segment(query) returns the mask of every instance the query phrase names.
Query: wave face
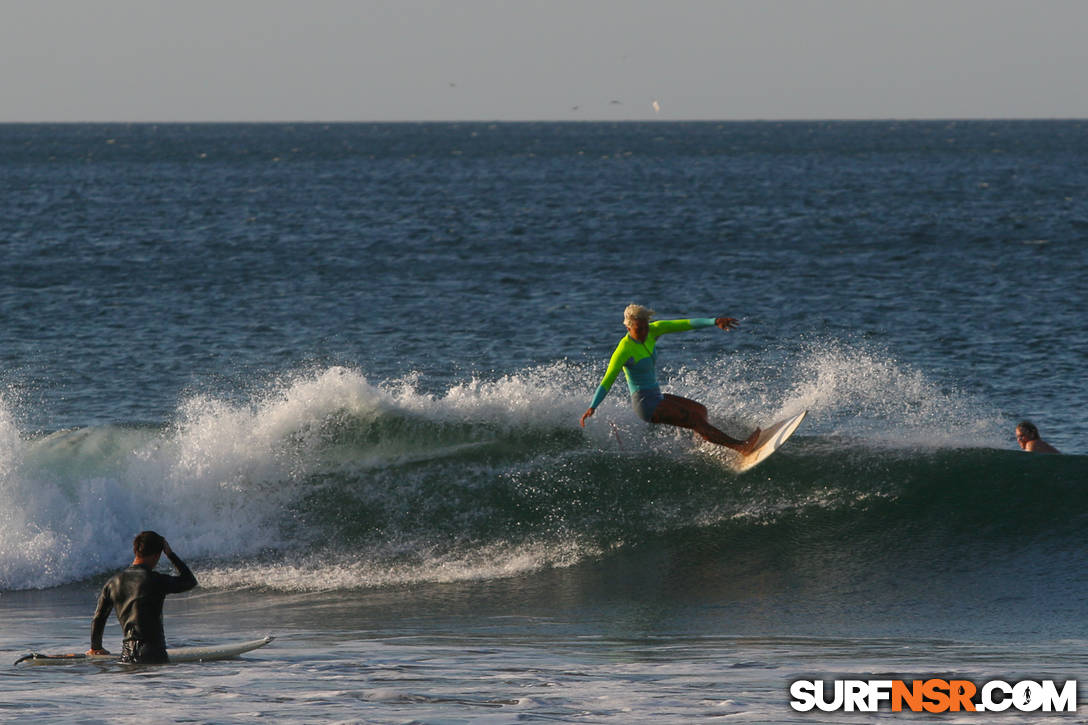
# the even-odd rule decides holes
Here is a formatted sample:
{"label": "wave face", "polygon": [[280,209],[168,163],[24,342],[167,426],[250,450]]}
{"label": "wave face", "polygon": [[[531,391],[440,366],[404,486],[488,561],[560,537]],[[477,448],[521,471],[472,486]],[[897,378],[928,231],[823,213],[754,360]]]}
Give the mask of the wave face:
{"label": "wave face", "polygon": [[670,390],[705,401],[723,427],[739,435],[751,420],[769,421],[806,408],[810,416],[791,442],[765,464],[741,476],[730,470],[725,453],[675,429],[647,426],[634,418],[618,385],[584,431],[576,425],[599,371],[564,361],[491,380],[469,380],[437,394],[422,392],[415,376],[374,384],[358,369],[335,367],[298,372],[243,401],[195,395],[180,405],[174,422],[162,425],[98,426],[27,437],[18,431],[10,401],[0,407],[0,590],[42,588],[80,581],[127,564],[127,543],[139,529],[158,529],[189,562],[198,562],[202,586],[312,591],[500,577],[594,560],[621,551],[715,549],[722,557],[750,551],[772,560],[795,555],[840,557],[849,549],[868,567],[901,561],[905,550],[944,558],[1036,547],[1076,557],[1086,526],[1085,457],[1041,457],[1007,450],[1007,420],[873,351],[828,343],[788,357],[775,352],[733,356],[698,369],[672,370]]}

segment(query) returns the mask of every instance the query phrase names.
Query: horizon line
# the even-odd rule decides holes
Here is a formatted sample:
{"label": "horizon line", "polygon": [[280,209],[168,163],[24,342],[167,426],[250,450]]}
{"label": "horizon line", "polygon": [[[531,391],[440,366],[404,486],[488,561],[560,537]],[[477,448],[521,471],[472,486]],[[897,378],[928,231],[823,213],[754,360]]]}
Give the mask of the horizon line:
{"label": "horizon line", "polygon": [[0,125],[193,125],[235,124],[304,125],[395,124],[470,124],[591,123],[853,123],[876,122],[928,123],[933,122],[1023,122],[1046,121],[1088,121],[1088,116],[998,116],[990,117],[946,116],[920,117],[835,117],[787,118],[760,117],[746,118],[630,118],[626,119],[604,118],[563,119],[559,118],[515,119],[492,119],[474,118],[452,119],[400,119],[372,120],[349,119],[327,120],[285,119],[245,120],[50,120],[0,120]]}

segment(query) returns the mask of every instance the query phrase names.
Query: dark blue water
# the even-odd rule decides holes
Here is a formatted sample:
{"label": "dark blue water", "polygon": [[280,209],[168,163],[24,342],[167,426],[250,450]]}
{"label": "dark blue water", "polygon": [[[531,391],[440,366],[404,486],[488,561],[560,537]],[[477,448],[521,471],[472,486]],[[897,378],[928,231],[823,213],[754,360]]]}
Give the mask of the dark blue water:
{"label": "dark blue water", "polygon": [[[7,377],[34,395],[27,421],[34,429],[169,417],[184,389],[286,370],[314,360],[347,362],[379,378],[419,371],[437,391],[475,372],[502,374],[559,359],[595,360],[606,355],[619,307],[636,298],[674,317],[721,309],[749,321],[739,345],[752,350],[810,336],[879,340],[892,356],[987,398],[1012,414],[1037,414],[1064,444],[1084,451],[1078,406],[1062,407],[1085,360],[1084,300],[1088,126],[1076,122],[698,124],[427,124],[303,126],[6,126],[1,129],[4,346]],[[435,336],[457,339],[435,355]]]}
{"label": "dark blue water", "polygon": [[[994,677],[1018,668],[1082,674],[1088,580],[1085,576],[1088,308],[1088,122],[978,122],[217,125],[0,125],[0,599],[6,652],[39,645],[79,650],[102,575],[123,563],[131,534],[155,527],[193,564],[205,592],[172,604],[184,617],[167,631],[196,644],[239,630],[281,633],[275,689],[298,695],[285,720],[345,718],[344,694],[307,665],[332,647],[351,654],[327,672],[366,680],[364,718],[574,717],[592,700],[620,701],[636,681],[655,697],[593,711],[592,720],[640,721],[710,712],[790,720],[783,694],[791,671],[971,670]],[[622,308],[635,301],[668,318],[727,315],[741,319],[739,331],[702,330],[662,339],[659,375],[667,390],[706,402],[713,420],[735,435],[805,408],[810,414],[789,446],[749,475],[733,474],[726,456],[673,431],[645,426],[630,411],[620,383],[584,431],[577,424],[622,332]],[[464,653],[492,635],[500,661],[572,686],[571,667],[593,673],[561,703],[499,686],[470,691],[453,672],[468,668],[484,679],[502,670]],[[376,656],[401,674],[434,657],[447,662],[409,692],[358,667]],[[1026,416],[1065,456],[1032,456],[1017,451],[1011,431]],[[64,679],[81,707],[106,718],[117,703]],[[704,683],[706,670],[728,672],[753,660],[740,696],[730,676]],[[899,658],[922,641],[946,657]],[[714,689],[705,702],[683,697],[685,688]],[[372,649],[401,636],[405,649]],[[613,667],[615,657],[650,669]]]}

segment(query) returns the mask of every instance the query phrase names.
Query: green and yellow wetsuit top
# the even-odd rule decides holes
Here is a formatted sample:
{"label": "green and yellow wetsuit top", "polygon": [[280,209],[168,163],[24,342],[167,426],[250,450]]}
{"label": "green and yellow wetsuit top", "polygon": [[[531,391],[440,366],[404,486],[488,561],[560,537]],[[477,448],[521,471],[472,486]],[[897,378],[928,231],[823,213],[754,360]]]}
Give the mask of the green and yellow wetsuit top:
{"label": "green and yellow wetsuit top", "polygon": [[628,335],[624,336],[613,353],[604,376],[593,397],[590,408],[596,409],[607,395],[621,369],[624,371],[629,389],[632,394],[642,391],[655,390],[659,387],[656,377],[656,341],[661,335],[713,326],[716,321],[712,318],[694,318],[690,319],[651,321],[645,342],[638,342]]}

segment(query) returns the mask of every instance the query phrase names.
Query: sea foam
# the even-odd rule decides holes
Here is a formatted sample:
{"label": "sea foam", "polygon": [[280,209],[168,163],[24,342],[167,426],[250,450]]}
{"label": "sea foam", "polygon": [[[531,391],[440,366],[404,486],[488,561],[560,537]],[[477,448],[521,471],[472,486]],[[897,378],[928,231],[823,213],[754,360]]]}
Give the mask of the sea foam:
{"label": "sea foam", "polygon": [[[647,532],[766,517],[814,505],[835,506],[868,494],[854,489],[782,489],[770,499],[756,491],[750,499],[693,497],[686,487],[708,475],[690,455],[703,450],[685,430],[645,425],[632,414],[621,380],[584,430],[577,423],[601,371],[595,366],[561,361],[491,378],[475,377],[439,391],[425,391],[416,374],[375,384],[361,370],[339,367],[308,370],[272,379],[246,400],[194,394],[179,404],[174,420],[159,426],[99,426],[34,437],[19,433],[12,405],[0,400],[0,589],[42,588],[95,576],[128,563],[130,538],[141,529],[158,529],[185,558],[203,561],[216,586],[251,586],[264,581],[286,589],[502,576],[548,566],[565,566]],[[661,369],[666,390],[706,403],[712,419],[734,435],[802,409],[810,411],[805,424],[782,454],[848,446],[931,448],[1001,446],[1001,420],[986,406],[866,346],[825,341],[785,354],[773,351],[737,353],[697,367]],[[724,465],[711,474],[727,482],[734,474]],[[632,469],[645,471],[636,487],[628,480]],[[352,549],[332,556],[338,540]]]}

